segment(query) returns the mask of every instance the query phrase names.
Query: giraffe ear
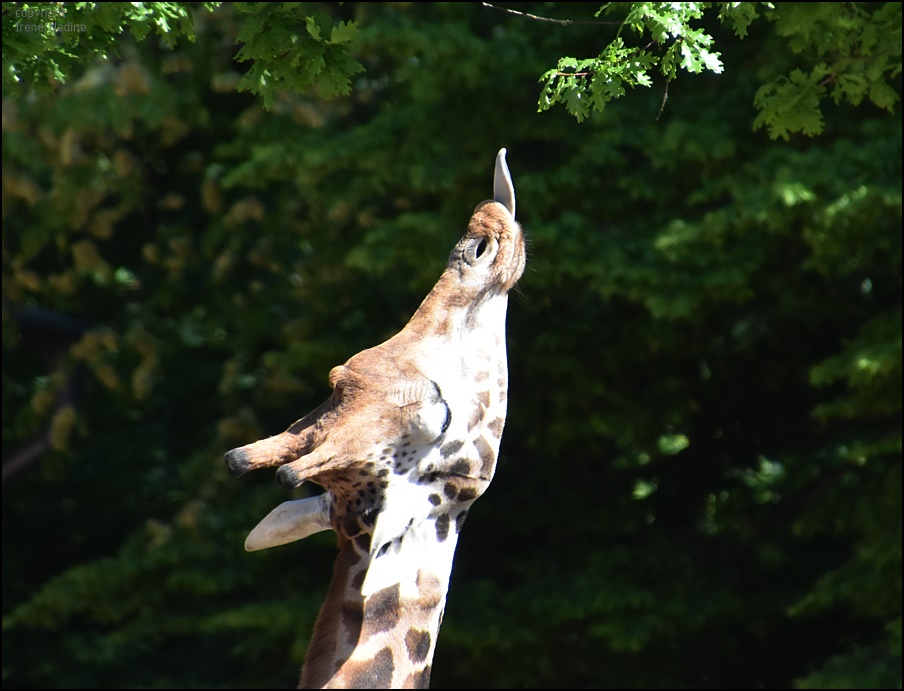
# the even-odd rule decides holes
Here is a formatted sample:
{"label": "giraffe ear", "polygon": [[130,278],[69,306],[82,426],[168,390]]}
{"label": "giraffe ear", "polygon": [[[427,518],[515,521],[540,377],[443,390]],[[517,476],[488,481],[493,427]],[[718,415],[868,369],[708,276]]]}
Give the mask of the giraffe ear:
{"label": "giraffe ear", "polygon": [[245,542],[245,551],[255,551],[277,546],[302,539],[317,532],[332,529],[329,513],[330,497],[325,493],[315,497],[285,502],[276,507],[250,532]]}
{"label": "giraffe ear", "polygon": [[496,158],[494,180],[494,200],[506,207],[514,220],[516,207],[514,189],[510,173],[505,159],[506,153],[506,149],[502,148],[498,153]]}

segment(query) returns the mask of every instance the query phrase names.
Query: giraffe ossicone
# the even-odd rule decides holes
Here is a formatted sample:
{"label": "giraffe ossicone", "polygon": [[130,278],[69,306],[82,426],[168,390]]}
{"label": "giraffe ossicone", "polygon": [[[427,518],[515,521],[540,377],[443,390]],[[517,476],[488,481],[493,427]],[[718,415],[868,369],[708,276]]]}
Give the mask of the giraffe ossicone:
{"label": "giraffe ossicone", "polygon": [[236,475],[261,467],[278,466],[277,480],[287,488],[310,481],[326,489],[322,495],[280,504],[251,531],[244,546],[250,551],[281,545],[330,528],[338,534],[339,551],[330,588],[315,625],[302,672],[301,687],[375,688],[427,686],[458,536],[472,503],[485,491],[493,477],[506,414],[508,381],[505,330],[507,294],[523,273],[526,260],[523,233],[515,220],[514,188],[502,148],[496,158],[493,199],[477,205],[462,240],[454,248],[442,276],[403,329],[383,344],[363,351],[330,372],[331,397],[283,433],[228,452],[225,462]]}

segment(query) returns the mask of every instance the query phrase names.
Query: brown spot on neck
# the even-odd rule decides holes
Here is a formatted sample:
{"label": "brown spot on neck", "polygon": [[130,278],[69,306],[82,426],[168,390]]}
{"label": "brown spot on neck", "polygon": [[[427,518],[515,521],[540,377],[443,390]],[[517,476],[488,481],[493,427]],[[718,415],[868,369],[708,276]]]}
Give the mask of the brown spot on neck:
{"label": "brown spot on neck", "polygon": [[480,474],[482,478],[491,478],[494,469],[496,460],[494,451],[485,438],[481,436],[474,440],[474,444],[481,461],[481,467]]}
{"label": "brown spot on neck", "polygon": [[435,575],[428,572],[423,569],[419,569],[416,580],[416,584],[418,591],[418,597],[415,603],[418,608],[424,610],[431,610],[439,606],[444,601],[444,594],[441,580]]}
{"label": "brown spot on neck", "polygon": [[405,644],[411,661],[415,663],[422,663],[426,660],[431,644],[431,635],[429,631],[410,628],[405,637]]}
{"label": "brown spot on neck", "polygon": [[504,427],[505,421],[503,417],[498,417],[489,423],[487,427],[496,439],[501,439]]}
{"label": "brown spot on neck", "polygon": [[431,666],[427,665],[422,671],[413,673],[405,680],[403,688],[408,689],[429,689],[430,681]]}
{"label": "brown spot on neck", "polygon": [[444,542],[447,538],[449,534],[450,524],[450,518],[448,514],[442,514],[436,518],[435,525],[437,540],[440,542]]}
{"label": "brown spot on neck", "polygon": [[364,626],[362,632],[362,636],[365,640],[375,634],[391,630],[398,624],[401,616],[400,599],[400,586],[396,584],[376,592],[365,601],[364,610]]}
{"label": "brown spot on neck", "polygon": [[363,689],[389,689],[392,683],[392,677],[395,667],[392,651],[388,648],[384,648],[375,655],[372,659],[350,662],[345,665],[339,676],[342,683],[340,688]]}

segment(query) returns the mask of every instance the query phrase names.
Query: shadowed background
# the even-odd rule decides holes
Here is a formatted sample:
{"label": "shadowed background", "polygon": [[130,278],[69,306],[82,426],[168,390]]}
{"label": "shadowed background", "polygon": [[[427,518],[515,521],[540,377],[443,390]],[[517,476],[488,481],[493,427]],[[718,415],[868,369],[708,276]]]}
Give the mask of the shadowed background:
{"label": "shadowed background", "polygon": [[[560,107],[538,114],[539,77],[564,55],[596,55],[614,35],[615,25],[548,23],[474,3],[346,3],[288,7],[248,3],[194,14],[195,42],[118,35],[109,60],[78,61],[66,86],[3,89],[3,687],[258,687],[294,685],[336,552],[331,533],[252,555],[242,551],[245,534],[278,502],[307,494],[279,489],[270,470],[234,480],[221,463],[224,451],[281,431],[327,397],[329,369],[401,329],[439,275],[475,204],[491,196],[494,153],[505,146],[529,246],[527,270],[509,303],[510,405],[496,478],[462,530],[432,676],[433,687],[901,687],[901,116],[870,104],[824,103],[822,135],[774,140],[755,127],[754,96],[761,84],[814,58],[796,54],[768,22],[752,24],[745,40],[710,20],[726,72],[683,75],[665,90],[665,80],[637,89],[580,123]],[[345,53],[302,56],[296,74],[315,71],[309,83],[269,92],[271,102],[235,88],[252,63],[236,61],[236,40],[257,30],[257,50],[281,57],[314,12],[323,33],[354,20],[355,36],[334,35]],[[586,3],[533,3],[516,8],[547,17],[593,20]],[[4,62],[12,50],[15,3],[3,3]]]}

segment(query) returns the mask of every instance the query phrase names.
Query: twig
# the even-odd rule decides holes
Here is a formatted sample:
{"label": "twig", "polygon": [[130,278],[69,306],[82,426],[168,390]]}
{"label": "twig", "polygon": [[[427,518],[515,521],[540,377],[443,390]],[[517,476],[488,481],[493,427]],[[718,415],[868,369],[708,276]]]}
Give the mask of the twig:
{"label": "twig", "polygon": [[664,111],[665,106],[668,99],[668,94],[669,80],[667,79],[665,84],[665,88],[660,108],[656,118],[657,123],[659,121]]}
{"label": "twig", "polygon": [[612,25],[620,25],[622,22],[589,20],[565,20],[549,18],[523,12],[508,8],[499,7],[487,2],[480,3],[486,7],[536,20],[554,23],[562,25],[585,24]]}

